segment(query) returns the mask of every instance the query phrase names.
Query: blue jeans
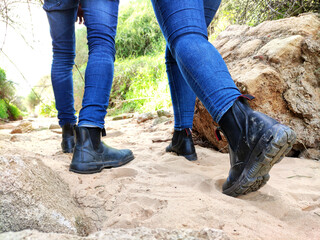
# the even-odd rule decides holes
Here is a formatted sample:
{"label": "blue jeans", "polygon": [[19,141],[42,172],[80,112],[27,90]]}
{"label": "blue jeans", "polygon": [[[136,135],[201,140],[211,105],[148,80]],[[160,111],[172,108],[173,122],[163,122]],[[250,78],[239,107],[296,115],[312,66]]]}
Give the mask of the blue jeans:
{"label": "blue jeans", "polygon": [[173,1],[169,0],[151,0],[153,5],[156,16],[167,43],[166,59],[168,75],[175,116],[175,129],[192,128],[195,94],[200,99],[213,118],[214,122],[218,122],[224,114],[233,104],[237,97],[241,94],[231,77],[226,65],[218,51],[214,47],[207,39],[207,26],[212,19],[220,3],[220,0],[177,0]]}
{"label": "blue jeans", "polygon": [[[82,104],[82,108],[79,114],[79,126],[86,125],[91,125],[103,128],[107,108],[113,79],[115,54],[115,38],[117,25],[119,0],[80,0],[84,14],[85,24],[87,28],[87,35],[89,51],[89,57],[85,74],[85,89]],[[43,8],[45,9],[49,21],[53,50],[53,58],[51,74],[52,81],[60,127],[67,123],[76,123],[77,119],[75,115],[73,91],[73,86],[72,69],[74,64],[75,52],[75,23],[78,6],[78,1],[74,0],[45,0]]]}

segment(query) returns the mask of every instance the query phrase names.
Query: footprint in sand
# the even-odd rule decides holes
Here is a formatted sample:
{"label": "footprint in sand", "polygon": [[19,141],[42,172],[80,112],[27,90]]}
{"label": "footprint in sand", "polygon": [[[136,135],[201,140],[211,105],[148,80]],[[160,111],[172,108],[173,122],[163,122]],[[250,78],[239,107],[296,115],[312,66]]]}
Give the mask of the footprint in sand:
{"label": "footprint in sand", "polygon": [[318,210],[316,209],[320,210],[320,204],[314,204],[316,205],[312,205],[302,208],[302,211],[309,211]]}
{"label": "footprint in sand", "polygon": [[215,182],[211,179],[207,179],[203,181],[198,185],[200,186],[198,186],[200,191],[204,193],[208,193],[212,192],[214,183]]}
{"label": "footprint in sand", "polygon": [[139,218],[139,220],[145,220],[152,217],[155,214],[168,206],[168,202],[167,200],[153,199],[148,197],[142,196],[141,197],[137,197],[135,198],[133,203],[130,204],[131,211],[135,216]]}
{"label": "footprint in sand", "polygon": [[215,185],[216,189],[220,192],[222,192],[222,188],[223,184],[226,180],[227,179],[218,179],[217,181],[216,179]]}
{"label": "footprint in sand", "polygon": [[[253,192],[247,195],[243,195],[238,198],[240,198],[246,200],[256,202],[254,201],[265,202],[269,202],[276,201],[276,198],[270,195],[262,193],[263,192],[257,191],[255,192]],[[223,184],[226,180],[227,179],[218,179],[215,183],[215,185],[216,189],[220,192],[222,192],[222,188]]]}
{"label": "footprint in sand", "polygon": [[118,169],[114,169],[113,168],[112,173],[115,179],[116,178],[133,177],[135,177],[138,173],[138,171],[134,169],[130,168],[116,168]]}

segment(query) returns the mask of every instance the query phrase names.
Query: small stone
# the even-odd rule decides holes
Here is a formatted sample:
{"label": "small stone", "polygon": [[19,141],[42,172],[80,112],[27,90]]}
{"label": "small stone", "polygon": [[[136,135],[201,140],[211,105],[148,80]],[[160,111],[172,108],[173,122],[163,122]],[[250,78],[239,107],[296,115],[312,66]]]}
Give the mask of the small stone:
{"label": "small stone", "polygon": [[164,116],[169,118],[173,116],[171,112],[164,110],[158,110],[157,113],[158,117],[160,117]]}
{"label": "small stone", "polygon": [[137,123],[139,123],[139,124],[148,120],[150,120],[154,118],[154,115],[153,114],[149,112],[150,113],[145,113],[138,115],[137,119]]}
{"label": "small stone", "polygon": [[29,121],[22,121],[20,124],[11,131],[11,134],[20,133],[25,133],[33,131],[34,129],[31,122]]}
{"label": "small stone", "polygon": [[62,134],[62,129],[61,128],[59,129],[52,129],[51,131],[58,134]]}
{"label": "small stone", "polygon": [[21,134],[22,133],[22,129],[18,128],[16,128],[12,130],[11,133],[12,134]]}
{"label": "small stone", "polygon": [[153,122],[153,126],[163,123],[169,120],[168,119],[168,118],[164,116],[160,116],[162,117],[156,118]]}
{"label": "small stone", "polygon": [[133,118],[134,116],[134,114],[122,114],[117,116],[116,116],[111,119],[114,121],[126,119]]}
{"label": "small stone", "polygon": [[60,126],[57,124],[51,124],[49,127],[50,130],[55,129],[60,129]]}

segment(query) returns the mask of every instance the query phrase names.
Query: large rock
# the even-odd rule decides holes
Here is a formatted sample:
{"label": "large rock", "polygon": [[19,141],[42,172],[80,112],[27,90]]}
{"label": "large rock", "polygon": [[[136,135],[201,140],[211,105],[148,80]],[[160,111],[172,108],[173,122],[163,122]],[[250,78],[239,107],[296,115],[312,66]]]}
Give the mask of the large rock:
{"label": "large rock", "polygon": [[[233,78],[242,93],[249,93],[257,98],[250,103],[254,109],[267,114],[294,129],[297,134],[297,142],[294,146],[293,153],[297,155],[307,148],[320,149],[320,33],[320,22],[319,15],[313,14],[306,14],[300,16],[274,21],[267,21],[255,27],[241,26],[231,26],[221,33],[213,43],[219,51],[226,62]],[[212,123],[212,119],[198,99],[195,112],[194,128],[200,135],[205,137],[218,149],[226,152],[226,141],[218,142],[213,135],[216,126]],[[320,157],[315,155],[316,159]]]}
{"label": "large rock", "polygon": [[91,234],[87,237],[81,237],[73,235],[50,233],[42,233],[35,231],[30,231],[30,230],[19,232],[12,232],[0,234],[0,239],[5,240],[9,240],[13,239],[18,240],[26,239],[31,240],[45,239],[56,240],[123,240],[152,240],[159,239],[182,240],[227,240],[229,239],[223,231],[208,228],[201,230],[197,230],[181,229],[177,230],[159,229],[151,229],[141,227],[143,228],[127,229],[108,229],[108,230]]}
{"label": "large rock", "polygon": [[35,229],[44,232],[68,233],[85,235],[88,229],[87,225],[82,212],[77,206],[70,194],[68,186],[54,171],[44,165],[40,160],[33,158],[32,159],[22,158],[18,156],[9,156],[5,155],[0,157],[0,232],[15,231],[20,231],[26,229]]}

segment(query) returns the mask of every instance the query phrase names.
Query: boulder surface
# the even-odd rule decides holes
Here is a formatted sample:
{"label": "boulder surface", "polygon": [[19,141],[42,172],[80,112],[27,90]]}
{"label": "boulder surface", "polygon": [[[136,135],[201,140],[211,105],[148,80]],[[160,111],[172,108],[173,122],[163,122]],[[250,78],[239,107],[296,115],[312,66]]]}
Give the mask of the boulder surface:
{"label": "boulder surface", "polygon": [[34,229],[45,232],[68,233],[86,235],[87,231],[87,222],[84,218],[82,210],[78,208],[70,193],[68,185],[60,178],[58,174],[43,164],[41,160],[35,158],[31,159],[12,155],[5,155],[0,157],[0,232],[15,231],[20,231],[26,229]]}

